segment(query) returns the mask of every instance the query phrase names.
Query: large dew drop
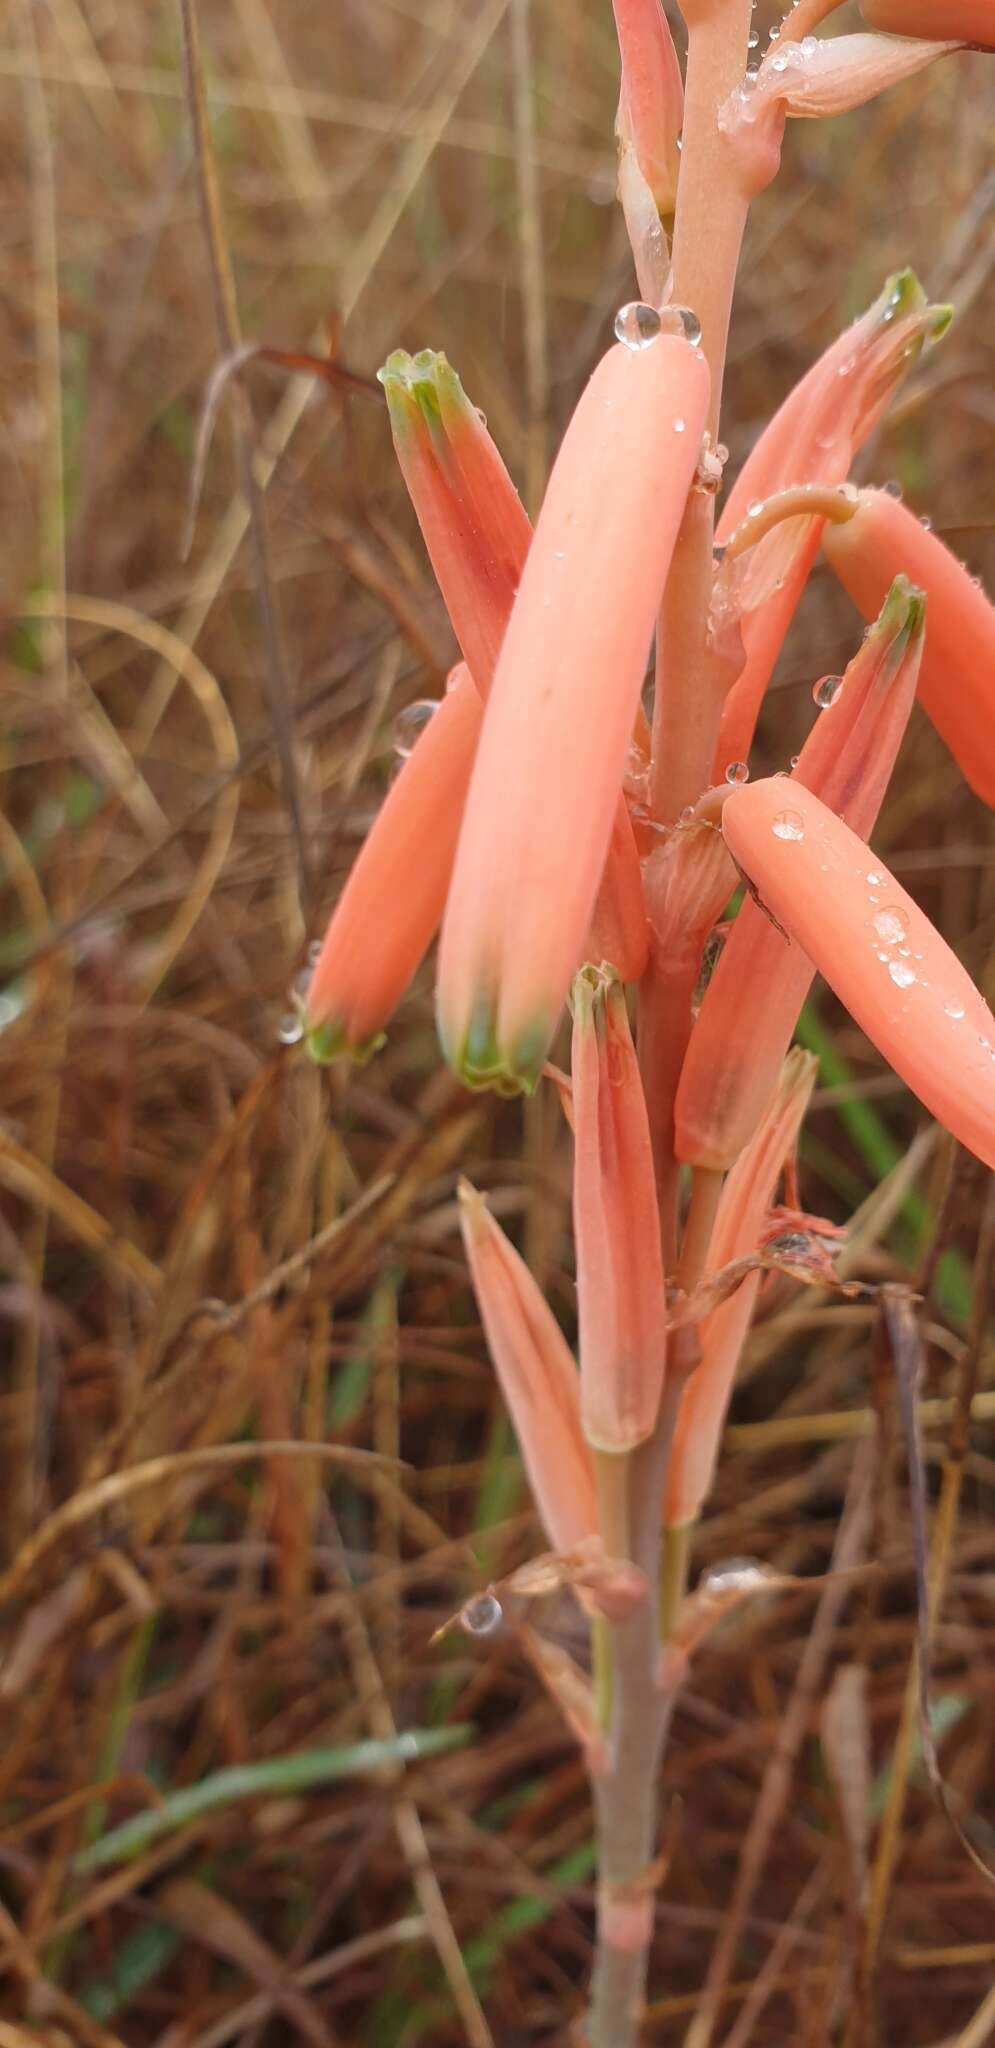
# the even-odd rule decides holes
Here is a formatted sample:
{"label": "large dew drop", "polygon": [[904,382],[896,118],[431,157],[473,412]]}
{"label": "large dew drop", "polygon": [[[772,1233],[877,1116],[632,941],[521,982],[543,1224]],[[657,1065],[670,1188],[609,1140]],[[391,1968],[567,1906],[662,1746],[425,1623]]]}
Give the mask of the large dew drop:
{"label": "large dew drop", "polygon": [[488,1636],[499,1628],[503,1620],[503,1611],[500,1601],[492,1593],[486,1593],[469,1602],[461,1612],[460,1621],[465,1631],[473,1636]]}
{"label": "large dew drop", "polygon": [[659,336],[662,328],[661,314],[646,302],[635,301],[623,305],[615,315],[614,330],[617,339],[634,352],[650,346]]}
{"label": "large dew drop", "polygon": [[800,841],[804,839],[804,822],[800,814],[792,810],[785,810],[777,814],[773,820],[771,829],[775,837],[787,841]]}
{"label": "large dew drop", "polygon": [[399,758],[405,759],[410,756],[422,732],[430,721],[436,709],[436,703],[432,700],[419,700],[403,708],[395,720],[393,735],[394,750]]}
{"label": "large dew drop", "polygon": [[727,765],[724,772],[726,782],[736,786],[740,786],[746,783],[749,777],[749,769],[747,763],[740,761],[734,761]]}
{"label": "large dew drop", "polygon": [[875,932],[883,943],[893,945],[900,945],[907,935],[908,920],[903,910],[895,907],[889,907],[876,912],[872,921]]}
{"label": "large dew drop", "polygon": [[888,964],[888,973],[893,982],[900,988],[908,988],[916,982],[917,978],[915,970],[907,965],[901,960],[891,959]]}
{"label": "large dew drop", "polygon": [[695,346],[702,340],[702,325],[697,313],[690,308],[682,306],[667,306],[659,313],[660,331],[682,337]]}
{"label": "large dew drop", "polygon": [[952,1019],[959,1020],[965,1016],[965,1006],[958,998],[951,998],[944,1006],[945,1014]]}
{"label": "large dew drop", "polygon": [[836,702],[843,687],[843,677],[830,675],[819,680],[813,685],[812,694],[816,705],[821,709],[828,709]]}

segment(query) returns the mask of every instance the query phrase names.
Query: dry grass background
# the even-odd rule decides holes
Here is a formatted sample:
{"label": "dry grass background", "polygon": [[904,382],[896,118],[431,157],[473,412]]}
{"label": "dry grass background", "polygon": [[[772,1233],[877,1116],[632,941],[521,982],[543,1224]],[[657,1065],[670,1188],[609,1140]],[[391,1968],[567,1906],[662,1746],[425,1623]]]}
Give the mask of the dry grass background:
{"label": "dry grass background", "polygon": [[[453,646],[394,466],[380,406],[255,364],[245,374],[262,478],[276,634],[238,490],[232,405],[223,406],[189,560],[180,554],[200,407],[219,350],[172,0],[13,0],[0,49],[3,433],[0,1157],[0,1485],[5,1657],[0,1669],[0,2044],[310,2042],[401,2048],[561,2041],[578,2007],[590,1952],[590,1821],[581,1767],[538,1683],[503,1639],[428,1641],[445,1615],[540,1544],[476,1324],[454,1222],[455,1167],[469,1162],[569,1319],[567,1143],[556,1106],[469,1100],[437,1072],[427,976],[405,1004],[382,1057],[358,1074],[318,1073],[278,1041],[279,1016],[389,775],[397,710],[438,688]],[[651,2039],[682,2041],[711,1966],[716,2041],[981,2044],[994,2036],[995,1894],[962,1851],[911,1750],[894,1760],[916,1624],[905,1458],[872,1304],[801,1295],[777,1281],[765,1295],[696,1568],[745,1552],[817,1581],[747,1607],[700,1652],[675,1723],[664,1810],[671,1869],[660,1900]],[[368,376],[393,345],[445,347],[533,503],[570,407],[632,282],[611,184],[615,62],[606,0],[201,0],[212,131],[243,336],[302,349],[341,320],[341,360]],[[995,586],[993,70],[963,58],[827,132],[797,124],[780,181],[754,212],[735,321],[726,430],[735,462],[795,376],[905,261],[962,317],[914,378],[862,473],[893,477]],[[846,1258],[857,1277],[912,1279],[930,1289],[925,1463],[945,1591],[935,1633],[933,1699],[945,1773],[976,1847],[993,1860],[995,1502],[985,1177],[963,1168],[824,993],[806,1026],[825,1063],[802,1169],[807,1206],[860,1219]],[[923,722],[916,724],[877,840],[991,993],[995,845],[988,820]],[[844,664],[856,621],[820,575],[766,711],[758,760],[785,763],[811,715],[811,680]],[[262,1787],[149,1835],[130,1859],[100,1857],[108,1829],[231,1766],[259,1767]],[[359,1755],[349,1782],[293,1783],[283,1760],[415,1730],[472,1732],[408,1768]],[[844,1554],[872,1568],[825,1583],[842,1518]],[[854,1818],[864,1768],[872,1774],[870,1851]],[[543,1625],[569,1640],[570,1612],[549,1607]]]}

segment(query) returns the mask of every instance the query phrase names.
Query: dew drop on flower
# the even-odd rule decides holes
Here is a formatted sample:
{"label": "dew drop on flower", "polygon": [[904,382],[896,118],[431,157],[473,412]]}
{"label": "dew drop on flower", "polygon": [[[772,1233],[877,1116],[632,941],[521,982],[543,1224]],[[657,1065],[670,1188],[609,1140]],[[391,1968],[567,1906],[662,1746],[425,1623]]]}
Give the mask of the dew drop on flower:
{"label": "dew drop on flower", "polygon": [[908,966],[901,960],[892,959],[888,964],[888,971],[891,979],[899,988],[908,988],[916,982],[917,977],[914,969]]}
{"label": "dew drop on flower", "polygon": [[876,911],[872,921],[874,930],[884,944],[899,945],[907,937],[908,919],[900,908],[891,907]]}
{"label": "dew drop on flower", "polygon": [[965,1016],[965,1006],[958,998],[951,998],[944,1006],[945,1014],[952,1019],[959,1020]]}
{"label": "dew drop on flower", "polygon": [[393,742],[396,755],[402,759],[409,758],[421,734],[435,712],[436,706],[434,700],[419,700],[403,708],[394,722]]}
{"label": "dew drop on flower", "polygon": [[659,337],[662,325],[660,313],[646,302],[635,301],[623,305],[615,315],[614,330],[617,339],[633,351],[638,351],[648,346]]}
{"label": "dew drop on flower", "polygon": [[686,422],[683,417],[679,416],[674,418],[673,429],[676,434],[683,434],[686,429]]}
{"label": "dew drop on flower", "polygon": [[882,488],[884,493],[897,501],[901,501],[903,496],[903,488],[900,482],[896,479],[892,479],[885,483]]}
{"label": "dew drop on flower", "polygon": [[748,37],[748,48],[752,51],[758,47],[760,40],[759,33],[755,30],[751,30]]}
{"label": "dew drop on flower", "polygon": [[933,523],[932,518],[927,515],[922,515],[920,522],[923,529],[929,533],[932,529]]}
{"label": "dew drop on flower", "polygon": [[280,1042],[285,1045],[292,1045],[301,1041],[304,1029],[303,1019],[299,1011],[285,1013],[281,1018],[277,1030],[277,1035]]}
{"label": "dew drop on flower", "polygon": [[752,518],[758,516],[763,510],[763,500],[755,500],[749,503],[747,510],[748,516]]}
{"label": "dew drop on flower", "polygon": [[660,331],[682,337],[696,347],[702,336],[702,326],[698,314],[689,307],[672,305],[663,308],[658,316],[660,324]]}
{"label": "dew drop on flower", "polygon": [[306,1004],[310,989],[313,972],[311,965],[306,965],[299,970],[293,979],[290,991],[290,999],[292,1003],[302,1007]]}
{"label": "dew drop on flower", "polygon": [[869,885],[873,887],[878,887],[883,885],[885,877],[876,871],[868,871],[866,878]]}
{"label": "dew drop on flower", "polygon": [[790,768],[792,771],[796,770],[799,764],[800,756],[796,754],[790,758]]}
{"label": "dew drop on flower", "polygon": [[745,784],[749,777],[749,769],[747,763],[740,761],[729,762],[725,769],[725,778],[726,782],[735,786]]}
{"label": "dew drop on flower", "polygon": [[830,708],[836,701],[843,686],[843,677],[830,675],[819,680],[813,685],[812,694],[815,703],[821,709]]}
{"label": "dew drop on flower", "polygon": [[467,1633],[476,1636],[488,1636],[499,1628],[503,1619],[503,1611],[500,1601],[491,1593],[485,1593],[469,1602],[464,1608],[460,1616],[461,1625]]}
{"label": "dew drop on flower", "polygon": [[800,841],[804,839],[804,822],[800,814],[792,810],[784,810],[775,816],[771,828],[774,836],[786,841]]}

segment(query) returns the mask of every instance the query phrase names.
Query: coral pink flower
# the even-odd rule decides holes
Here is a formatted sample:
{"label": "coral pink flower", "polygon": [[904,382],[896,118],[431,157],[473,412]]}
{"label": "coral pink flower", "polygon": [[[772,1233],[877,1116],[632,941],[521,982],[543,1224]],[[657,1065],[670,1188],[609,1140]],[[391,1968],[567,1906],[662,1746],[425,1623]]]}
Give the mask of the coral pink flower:
{"label": "coral pink flower", "polygon": [[621,87],[616,129],[621,149],[631,148],[661,215],[672,214],[675,206],[679,165],[679,140],[683,119],[683,82],[671,31],[659,0],[612,0],[621,58]]}
{"label": "coral pink flower", "polygon": [[[789,395],[756,444],[728,498],[716,532],[719,545],[728,544],[753,507],[794,486],[843,484],[855,455],[874,430],[924,343],[938,339],[950,323],[950,308],[929,305],[913,272],[907,270],[889,278],[879,298],[824,354]],[[719,578],[716,595],[718,621],[740,627],[745,655],[744,668],[725,701],[713,773],[719,781],[729,761],[747,760],[762,699],[816,555],[826,520],[803,514],[775,527]]]}
{"label": "coral pink flower", "polygon": [[353,867],[329,925],[308,991],[305,1028],[312,1057],[326,1061],[346,1052],[361,1057],[372,1049],[438,931],[449,885],[461,819],[483,717],[483,704],[465,665],[453,671],[449,687],[390,788]]}
{"label": "coral pink flower", "polygon": [[578,1374],[569,1347],[532,1274],[494,1219],[480,1195],[464,1180],[460,1184],[461,1225],[471,1274],[490,1352],[516,1432],[535,1501],[554,1549],[566,1553],[598,1531],[592,1460],[581,1431]]}
{"label": "coral pink flower", "polygon": [[[700,1336],[703,1358],[690,1377],[681,1399],[667,1480],[665,1520],[671,1526],[694,1520],[711,1486],[722,1431],[741,1353],[752,1318],[762,1274],[750,1274],[738,1289],[703,1321]],[[784,1164],[791,1154],[812,1093],[818,1067],[817,1060],[795,1048],[786,1059],[775,1094],[758,1129],[730,1173],[722,1191],[706,1267],[706,1277],[757,1250]]]}
{"label": "coral pink flower", "polygon": [[623,982],[639,982],[645,970],[649,948],[649,935],[641,863],[625,798],[620,796],[616,806],[608,852],[585,949],[585,957],[592,962],[609,962]]}
{"label": "coral pink flower", "polygon": [[859,1025],[930,1112],[990,1167],[995,1165],[995,1019],[970,977],[918,906],[861,839],[811,792],[777,777],[732,792],[723,812],[723,831],[735,859],[757,887],[766,906],[805,951]]}
{"label": "coral pink flower", "polygon": [[385,391],[396,452],[456,636],[479,690],[487,693],[531,539],[531,525],[502,459],[477,410],[467,398],[460,381],[443,354],[427,349],[412,357],[402,350],[392,354],[379,374]]}
{"label": "coral pink flower", "polygon": [[905,571],[928,595],[929,626],[919,679],[919,700],[953,754],[967,781],[990,806],[995,804],[995,607],[961,562],[899,502],[886,492],[861,492],[857,512],[847,527],[824,535],[825,551],[838,577],[866,618],[872,616],[883,592],[897,571]]}
{"label": "coral pink flower", "polygon": [[583,970],[575,980],[572,1070],[575,1147],[573,1206],[577,1267],[581,1409],[585,1438],[598,1450],[623,1453],[646,1439],[655,1427],[665,1372],[667,1309],[655,1191],[653,1159],[646,1105],[621,985],[614,976],[594,967]]}
{"label": "coral pink flower", "polygon": [[991,49],[995,48],[995,0],[861,0],[861,12],[871,27],[909,37],[955,37],[973,46]]}
{"label": "coral pink flower", "polygon": [[[752,1135],[770,1099],[815,970],[809,955],[790,942],[756,902],[744,902],[702,1001],[679,1082],[675,1107],[676,1156],[690,1163],[715,1169],[731,1165]],[[786,810],[792,806],[796,786],[809,787],[865,837],[873,828],[913,703],[924,638],[924,601],[904,579],[898,579],[876,623],[848,670],[838,695],[815,724],[791,777],[777,780]]]}
{"label": "coral pink flower", "polygon": [[440,1033],[449,1061],[471,1083],[513,1090],[535,1083],[580,956],[606,855],[659,602],[700,447],[710,388],[702,353],[682,338],[661,333],[645,347],[614,346],[598,365],[575,411],[553,470],[500,657],[481,735],[442,933],[438,1001]]}

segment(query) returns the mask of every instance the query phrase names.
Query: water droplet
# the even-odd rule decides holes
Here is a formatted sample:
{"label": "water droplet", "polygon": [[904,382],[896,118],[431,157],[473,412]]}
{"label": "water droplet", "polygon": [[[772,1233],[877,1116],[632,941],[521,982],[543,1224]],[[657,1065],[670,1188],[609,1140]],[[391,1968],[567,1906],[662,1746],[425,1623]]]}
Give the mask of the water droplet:
{"label": "water droplet", "polygon": [[965,1006],[958,998],[951,998],[944,1006],[945,1014],[952,1019],[959,1020],[965,1016]]}
{"label": "water droplet", "polygon": [[769,1569],[752,1557],[734,1557],[711,1568],[701,1579],[699,1589],[708,1598],[723,1599],[739,1593],[747,1593],[756,1589],[770,1577]]}
{"label": "water droplet", "polygon": [[900,502],[903,496],[903,488],[900,482],[896,479],[892,479],[885,483],[883,487],[883,493]]}
{"label": "water droplet", "polygon": [[419,700],[403,708],[395,719],[393,733],[394,750],[399,758],[405,759],[410,756],[420,736],[436,710],[436,703],[432,700]]}
{"label": "water droplet", "polygon": [[725,769],[725,779],[727,783],[738,786],[746,783],[749,777],[749,767],[745,762],[735,761],[728,764]]}
{"label": "water droplet", "polygon": [[285,1013],[280,1019],[277,1030],[277,1035],[280,1042],[285,1045],[292,1045],[298,1043],[303,1036],[304,1028],[303,1019],[299,1011]]}
{"label": "water droplet", "polygon": [[309,944],[307,951],[307,959],[312,969],[315,967],[323,949],[323,941],[318,938]]}
{"label": "water droplet", "polygon": [[889,945],[900,945],[907,935],[908,921],[906,914],[898,907],[888,907],[876,912],[872,920],[873,927],[877,935],[882,942]]}
{"label": "water droplet", "polygon": [[696,347],[702,339],[702,324],[695,310],[685,306],[671,305],[662,309],[658,317],[661,331],[680,336]]}
{"label": "water droplet", "polygon": [[851,357],[844,360],[838,367],[837,374],[840,378],[844,378],[851,374],[854,367],[854,358]]}
{"label": "water droplet", "polygon": [[617,313],[614,322],[614,331],[617,339],[633,351],[641,350],[657,339],[661,331],[661,317],[658,311],[645,302],[636,301],[625,304]]}
{"label": "water droplet", "polygon": [[920,522],[923,529],[928,532],[932,531],[933,523],[932,518],[927,515],[922,515]]}
{"label": "water droplet", "polygon": [[759,46],[760,38],[759,33],[755,30],[751,30],[748,37],[748,49],[753,50]]}
{"label": "water droplet", "polygon": [[774,836],[787,841],[800,841],[804,839],[804,822],[800,814],[792,810],[784,810],[775,816],[771,828]]}
{"label": "water droplet", "polygon": [[491,1593],[486,1593],[470,1601],[464,1608],[460,1616],[461,1625],[467,1633],[476,1636],[488,1636],[499,1628],[503,1620],[503,1611],[500,1601]]}
{"label": "water droplet", "polygon": [[813,700],[820,709],[830,708],[836,701],[843,687],[843,680],[842,676],[829,675],[816,682],[813,686],[812,691]]}
{"label": "water droplet", "polygon": [[916,982],[917,977],[914,969],[908,966],[901,960],[891,959],[888,964],[888,971],[891,979],[899,988],[908,988]]}
{"label": "water droplet", "polygon": [[291,984],[290,995],[291,1002],[301,1007],[305,1006],[308,997],[313,976],[313,970],[311,966],[304,966],[295,975]]}
{"label": "water droplet", "polygon": [[799,46],[802,57],[807,60],[815,56],[818,50],[818,40],[813,34],[803,38]]}
{"label": "water droplet", "polygon": [[682,809],[679,819],[680,824],[687,825],[693,822],[695,814],[693,805],[687,805]]}
{"label": "water droplet", "polygon": [[686,430],[686,422],[683,417],[679,416],[674,418],[673,429],[676,434],[683,434]]}
{"label": "water droplet", "polygon": [[876,871],[868,871],[866,878],[869,885],[873,887],[878,887],[883,885],[885,877]]}
{"label": "water droplet", "polygon": [[764,508],[764,501],[760,500],[754,500],[749,503],[747,510],[747,516],[753,518],[758,517]]}
{"label": "water droplet", "polygon": [[790,768],[792,771],[796,770],[799,764],[800,756],[796,754],[790,758]]}

